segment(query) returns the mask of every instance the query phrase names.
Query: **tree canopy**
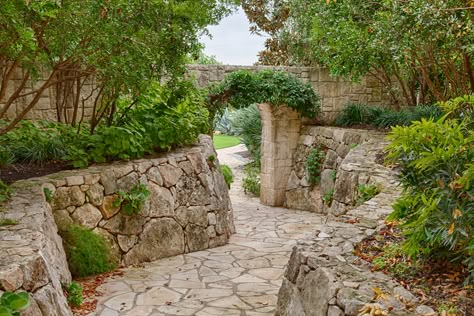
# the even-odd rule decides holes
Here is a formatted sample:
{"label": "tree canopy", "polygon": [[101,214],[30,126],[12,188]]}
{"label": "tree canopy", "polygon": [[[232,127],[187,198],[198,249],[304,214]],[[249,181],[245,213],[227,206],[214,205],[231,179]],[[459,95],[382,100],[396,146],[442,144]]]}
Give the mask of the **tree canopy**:
{"label": "tree canopy", "polygon": [[[72,101],[75,115],[84,97],[82,88],[87,80],[97,80],[97,89],[89,95],[96,98],[93,125],[106,114],[113,112],[115,100],[120,93],[136,95],[145,90],[148,83],[153,80],[159,80],[165,76],[171,79],[182,74],[187,57],[200,51],[199,36],[207,32],[206,27],[217,22],[231,11],[236,0],[200,0],[178,1],[152,0],[41,0],[37,1],[13,0],[4,2],[0,8],[0,102],[5,104],[0,111],[1,119],[17,98],[29,95],[27,107],[2,132],[9,130],[33,108],[44,91],[51,86],[57,87],[56,100],[59,121],[73,123],[79,118],[67,115],[65,103]],[[18,85],[13,86],[12,79],[17,68],[23,69],[23,81]],[[37,83],[28,89],[27,84],[31,80]]]}
{"label": "tree canopy", "polygon": [[[261,10],[253,10],[254,14],[277,16],[284,21],[272,39],[279,42],[278,47],[285,47],[288,58],[284,61],[277,61],[278,64],[315,64],[327,66],[333,75],[341,75],[357,80],[364,75],[370,74],[378,78],[388,89],[394,99],[405,104],[415,104],[429,102],[434,100],[443,101],[458,95],[469,94],[474,91],[474,79],[472,58],[474,53],[474,3],[470,0],[416,0],[412,1],[392,0],[378,0],[369,2],[360,0],[322,0],[316,1],[290,0],[283,2],[288,9],[287,17],[281,14],[281,5],[274,5],[275,1],[256,1],[251,1]],[[261,28],[270,23],[262,18],[252,18],[254,22]]]}

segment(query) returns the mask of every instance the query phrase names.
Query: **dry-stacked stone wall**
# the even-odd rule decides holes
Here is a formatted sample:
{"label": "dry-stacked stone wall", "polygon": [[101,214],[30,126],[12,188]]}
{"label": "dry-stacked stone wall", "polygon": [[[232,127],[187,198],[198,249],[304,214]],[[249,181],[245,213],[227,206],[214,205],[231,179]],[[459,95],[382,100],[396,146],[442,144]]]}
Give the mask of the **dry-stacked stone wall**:
{"label": "dry-stacked stone wall", "polygon": [[[415,315],[404,308],[408,305],[416,306],[419,302],[416,297],[389,277],[381,272],[372,272],[368,264],[353,254],[355,245],[384,227],[384,220],[392,211],[391,205],[400,194],[400,189],[395,172],[385,172],[376,174],[377,181],[384,182],[384,190],[373,198],[336,219],[314,227],[314,235],[298,243],[293,250],[278,297],[276,316],[310,316],[377,315],[383,311],[388,315]],[[358,150],[353,150],[339,163],[348,176],[363,177],[362,171],[386,168],[378,164],[377,155],[373,152],[382,153],[386,144],[382,142],[369,142],[358,145]],[[328,139],[330,132],[326,130]],[[361,312],[365,307],[365,313]],[[353,167],[350,171],[349,166]]]}
{"label": "dry-stacked stone wall", "polygon": [[[0,248],[3,255],[0,261],[0,290],[14,291],[23,290],[30,292],[34,299],[30,315],[57,316],[71,315],[60,285],[69,283],[71,279],[61,239],[58,234],[73,224],[78,224],[104,236],[108,242],[116,261],[129,265],[219,246],[225,244],[234,230],[233,214],[227,186],[221,173],[217,156],[209,136],[202,135],[198,145],[178,150],[155,158],[93,166],[87,169],[66,171],[40,178],[17,182],[13,187],[15,193],[10,202],[4,206],[0,218],[18,221],[16,225],[0,226]],[[114,205],[119,190],[128,191],[141,182],[151,193],[142,210],[137,214],[129,216]]]}
{"label": "dry-stacked stone wall", "polygon": [[[293,159],[292,168],[288,182],[285,197],[285,205],[289,208],[339,215],[344,213],[348,209],[353,207],[355,202],[357,187],[362,184],[373,184],[378,186],[382,189],[387,186],[385,180],[387,175],[392,175],[393,171],[376,162],[382,158],[380,147],[388,144],[384,140],[385,134],[374,131],[318,126],[303,126]],[[307,157],[315,147],[325,151],[325,156],[322,166],[319,185],[311,185],[308,180]],[[332,198],[332,202],[328,204],[328,197]]]}

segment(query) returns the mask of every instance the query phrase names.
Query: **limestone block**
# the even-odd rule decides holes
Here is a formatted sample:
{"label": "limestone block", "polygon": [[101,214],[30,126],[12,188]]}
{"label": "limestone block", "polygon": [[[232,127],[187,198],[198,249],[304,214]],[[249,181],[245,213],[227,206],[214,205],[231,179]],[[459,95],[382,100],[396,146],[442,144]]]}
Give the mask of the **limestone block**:
{"label": "limestone block", "polygon": [[107,230],[98,227],[93,230],[93,232],[101,236],[105,239],[110,250],[111,258],[112,262],[119,263],[121,258],[121,254],[119,245],[114,235],[110,234]]}
{"label": "limestone block", "polygon": [[117,239],[119,246],[122,251],[127,252],[137,243],[138,239],[138,237],[134,235],[128,236],[119,234],[118,236],[117,234]]}
{"label": "limestone block", "polygon": [[205,228],[191,223],[187,225],[185,230],[186,242],[190,252],[192,252],[207,249],[209,246],[209,236]]}
{"label": "limestone block", "polygon": [[321,172],[321,176],[320,187],[321,196],[325,196],[325,195],[330,193],[331,191],[334,192],[335,182],[333,178],[334,172],[336,171],[329,169],[325,169]]}
{"label": "limestone block", "polygon": [[160,218],[158,219],[153,219],[144,226],[143,232],[140,236],[140,240],[138,244],[129,251],[124,257],[124,261],[127,265],[150,261],[162,258],[176,255],[184,253],[184,246],[185,246],[183,229],[181,227],[174,219],[168,218]]}
{"label": "limestone block", "polygon": [[163,179],[163,182],[166,187],[170,187],[175,185],[183,174],[183,172],[180,168],[174,167],[170,165],[163,165],[158,167],[161,175]]}
{"label": "limestone block", "polygon": [[100,212],[101,212],[104,219],[109,219],[119,212],[120,210],[120,206],[115,206],[115,202],[118,198],[118,195],[113,194],[115,195],[110,195],[105,197],[102,199],[102,203],[99,207]]}
{"label": "limestone block", "polygon": [[117,180],[117,188],[118,190],[122,190],[126,192],[129,192],[139,181],[139,177],[138,173],[134,172],[131,172]]}
{"label": "limestone block", "polygon": [[102,215],[100,211],[90,203],[87,203],[82,206],[77,208],[72,215],[74,222],[79,224],[87,228],[91,229],[95,228],[101,219],[102,219]]}
{"label": "limestone block", "polygon": [[54,220],[58,228],[58,231],[64,231],[68,229],[68,227],[74,223],[67,210],[57,210],[53,212]]}
{"label": "limestone block", "polygon": [[89,198],[89,202],[91,202],[94,206],[98,206],[102,205],[104,197],[104,187],[98,183],[97,183],[90,185],[89,189],[86,192],[87,197]]}
{"label": "limestone block", "polygon": [[145,203],[142,212],[143,216],[155,217],[172,216],[174,212],[175,206],[175,202],[173,197],[169,190],[166,188],[150,183],[148,189],[150,192],[150,196]]}
{"label": "limestone block", "polygon": [[163,180],[159,171],[158,167],[153,167],[148,170],[146,175],[148,180],[153,182],[158,185],[161,186],[163,185]]}
{"label": "limestone block", "polygon": [[104,189],[104,195],[108,195],[116,193],[117,189],[117,185],[114,173],[112,170],[108,169],[101,172],[100,177],[100,183],[103,185]]}
{"label": "limestone block", "polygon": [[77,176],[70,176],[65,178],[66,182],[68,186],[79,186],[84,184],[84,177],[79,175],[75,175]]}
{"label": "limestone block", "polygon": [[85,200],[85,195],[77,185],[72,187],[59,187],[56,191],[53,197],[51,204],[53,210],[65,209],[69,206],[80,206],[84,204]]}

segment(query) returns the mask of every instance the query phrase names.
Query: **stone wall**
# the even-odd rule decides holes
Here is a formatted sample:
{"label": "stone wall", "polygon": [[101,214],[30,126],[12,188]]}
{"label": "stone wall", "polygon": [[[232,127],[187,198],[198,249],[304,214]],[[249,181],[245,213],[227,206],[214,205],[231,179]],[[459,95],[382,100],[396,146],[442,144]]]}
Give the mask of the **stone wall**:
{"label": "stone wall", "polygon": [[[355,202],[357,187],[362,184],[374,184],[382,188],[387,186],[384,180],[386,175],[392,175],[393,171],[377,163],[377,157],[382,154],[380,147],[388,144],[382,141],[386,134],[373,131],[352,129],[345,129],[333,127],[311,126],[303,126],[296,150],[293,157],[292,168],[288,181],[285,197],[285,206],[289,208],[340,215],[353,206]],[[315,147],[325,150],[325,157],[322,167],[319,185],[311,186],[307,179],[306,161],[309,154]],[[332,196],[332,203],[322,200],[325,196]]]}
{"label": "stone wall", "polygon": [[[330,221],[314,228],[315,234],[310,238],[299,242],[293,250],[278,297],[276,316],[340,316],[347,315],[356,316],[364,306],[376,307],[385,311],[390,315],[415,315],[410,311],[405,310],[405,304],[417,306],[417,298],[382,272],[371,272],[370,268],[366,262],[353,255],[354,246],[365,238],[374,234],[384,227],[384,219],[392,210],[391,205],[400,194],[400,190],[394,173],[379,174],[379,181],[383,181],[386,185],[385,190],[373,198],[334,221]],[[354,171],[357,177],[359,169],[367,170],[377,164],[375,155],[368,155],[364,161],[357,158],[364,152],[382,152],[385,143],[369,142],[359,146],[359,152],[355,154],[349,153],[344,160],[349,166],[349,159],[355,167]],[[380,296],[374,301],[375,293],[373,288],[379,288],[385,295]]]}
{"label": "stone wall", "polygon": [[[58,116],[56,102],[56,98],[57,90],[55,84],[45,90],[42,94],[38,102],[33,109],[26,115],[25,119],[41,119],[51,121],[58,121]],[[77,117],[78,122],[82,116],[85,121],[89,121],[92,117],[94,102],[93,91],[96,86],[96,82],[92,79],[85,82],[82,88],[80,99],[81,106],[78,110]],[[27,106],[35,95],[28,95],[17,99],[14,102],[9,108],[4,118],[12,119],[18,116]],[[5,98],[0,103],[0,109],[2,109],[7,99],[21,84],[24,77],[24,70],[17,68],[12,78]],[[46,82],[41,78],[35,81],[29,80],[20,94],[26,94],[39,88]],[[59,114],[63,121],[71,121],[73,114],[73,107],[66,105],[65,110]],[[49,78],[49,72],[43,70],[43,78]]]}
{"label": "stone wall", "polygon": [[[51,204],[54,217],[60,231],[66,228],[73,223],[89,228],[106,237],[118,261],[127,265],[150,261],[165,257],[201,250],[225,244],[233,230],[233,220],[231,204],[226,186],[217,161],[211,163],[210,156],[217,157],[209,136],[201,136],[201,146],[197,146],[175,151],[162,157],[96,166],[83,170],[62,172],[54,175],[49,187],[53,194]],[[125,215],[113,202],[118,198],[117,191],[129,192],[138,182],[146,185],[151,194],[140,213],[132,216]]]}
{"label": "stone wall", "polygon": [[[261,66],[203,65],[187,65],[189,77],[195,78],[201,87],[223,80],[226,74],[239,70],[259,71],[266,69],[273,69],[286,71],[294,74],[305,82],[309,82],[322,99],[323,119],[332,120],[348,101],[375,105],[392,103],[389,98],[375,78],[369,76],[361,78],[360,83],[354,84],[347,79],[332,77],[327,69],[311,67],[283,67]],[[53,121],[58,121],[58,114],[56,110],[56,89],[53,85],[43,93],[37,105],[26,117],[32,119],[41,119]],[[85,106],[79,110],[78,117],[82,116],[83,111],[86,122],[92,117],[94,98],[90,96],[96,86],[94,81],[90,80],[82,87],[81,102]],[[31,99],[31,95],[17,100],[7,113],[6,118],[14,118],[23,110]],[[23,77],[22,69],[16,69],[13,79],[13,83],[8,91],[7,96],[13,94],[13,88],[19,86]],[[23,92],[27,93],[35,87],[41,86],[45,81],[39,80],[33,83],[29,81]],[[70,106],[61,116],[67,115],[71,119],[73,110]],[[0,109],[4,105],[0,102]]]}
{"label": "stone wall", "polygon": [[50,205],[44,199],[41,181],[31,180],[33,181],[19,181],[12,186],[14,194],[11,200],[5,205],[0,205],[0,219],[10,219],[16,221],[16,225],[0,226],[0,291],[28,291],[31,295],[31,306],[27,311],[22,312],[22,316],[72,316],[62,290],[62,284],[70,284],[71,278],[61,240],[58,234]]}
{"label": "stone wall", "polygon": [[[227,187],[223,178],[210,137],[202,135],[198,145],[185,148],[154,158],[92,166],[87,169],[66,171],[39,178],[16,182],[13,187],[15,193],[11,201],[5,206],[0,218],[18,220],[18,225],[0,226],[0,248],[3,255],[0,261],[0,290],[14,291],[22,289],[32,293],[35,301],[30,315],[58,316],[71,315],[60,284],[68,284],[71,279],[59,233],[73,223],[81,225],[106,237],[116,259],[126,265],[134,264],[218,246],[225,244],[234,229],[232,209]],[[138,215],[127,216],[113,205],[119,190],[129,191],[137,183],[146,184],[151,195]]]}
{"label": "stone wall", "polygon": [[341,111],[345,104],[349,102],[357,102],[372,105],[391,104],[390,98],[384,91],[378,81],[372,76],[363,77],[358,84],[351,83],[349,80],[338,77],[332,77],[327,69],[319,67],[286,67],[264,66],[242,66],[220,65],[188,65],[188,69],[189,75],[197,80],[199,86],[204,87],[216,82],[223,80],[226,75],[234,71],[241,70],[258,71],[268,69],[282,70],[293,74],[300,78],[305,82],[309,82],[322,99],[322,113],[324,120],[332,121],[337,113]]}

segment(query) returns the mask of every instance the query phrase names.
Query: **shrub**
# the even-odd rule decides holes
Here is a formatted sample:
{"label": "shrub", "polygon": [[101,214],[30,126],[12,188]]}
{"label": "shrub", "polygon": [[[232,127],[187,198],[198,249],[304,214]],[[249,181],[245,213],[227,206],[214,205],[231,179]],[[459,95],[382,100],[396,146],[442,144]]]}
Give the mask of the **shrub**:
{"label": "shrub", "polygon": [[244,176],[242,185],[244,189],[245,194],[246,193],[250,192],[252,194],[256,196],[260,196],[260,165],[254,162],[246,165],[244,169]]}
{"label": "shrub", "polygon": [[104,237],[78,225],[71,225],[67,230],[61,233],[64,242],[64,246],[70,271],[74,277],[84,277],[98,274],[110,271],[116,268],[116,263],[112,258],[110,249]]}
{"label": "shrub", "polygon": [[121,190],[118,191],[118,198],[113,203],[115,207],[121,207],[121,210],[127,215],[132,215],[140,213],[146,201],[150,197],[150,192],[145,184],[138,183],[128,192]]}
{"label": "shrub", "polygon": [[309,154],[306,161],[306,173],[307,179],[311,186],[319,184],[321,179],[320,178],[322,167],[325,157],[325,152],[321,148],[317,147],[312,149]]}
{"label": "shrub", "polygon": [[83,301],[83,289],[81,285],[76,282],[73,281],[66,287],[65,292],[66,290],[67,300],[68,304],[74,307],[77,307],[81,305]]}
{"label": "shrub", "polygon": [[14,162],[14,157],[11,151],[8,147],[1,145],[0,146],[0,168],[6,167]]}
{"label": "shrub", "polygon": [[12,192],[11,188],[1,180],[0,181],[0,203],[4,202],[10,199]]}
{"label": "shrub", "polygon": [[220,167],[222,173],[229,190],[231,187],[232,182],[233,184],[234,179],[232,171],[230,167],[224,164],[221,164]]}
{"label": "shrub", "polygon": [[20,316],[20,311],[25,309],[29,307],[30,303],[30,297],[28,293],[24,292],[14,293],[7,291],[1,295],[0,300],[0,316]]}
{"label": "shrub", "polygon": [[240,136],[242,142],[248,150],[253,160],[259,164],[261,157],[262,126],[259,110],[256,105],[252,103],[249,107],[240,109],[235,112],[231,118],[231,122],[236,135]]}
{"label": "shrub", "polygon": [[331,206],[333,200],[334,190],[335,189],[331,189],[326,193],[322,196],[323,203],[324,202],[327,206]]}
{"label": "shrub", "polygon": [[214,121],[214,130],[227,135],[234,135],[235,133],[234,128],[232,124],[232,118],[233,112],[227,108],[225,108],[223,112],[218,114],[215,118]]}
{"label": "shrub", "polygon": [[452,109],[446,115],[436,121],[432,119],[415,122],[410,127],[394,127],[389,138],[392,142],[389,146],[389,161],[398,163],[401,168],[401,181],[404,191],[401,197],[394,205],[394,211],[388,219],[402,221],[402,229],[406,237],[406,241],[403,248],[410,256],[442,256],[452,260],[463,261],[471,271],[471,283],[474,279],[474,211],[474,146],[474,131],[467,128],[469,121],[466,117],[460,120]]}
{"label": "shrub", "polygon": [[357,187],[356,199],[355,200],[355,205],[358,206],[371,199],[375,196],[381,191],[379,187],[373,184],[362,184]]}
{"label": "shrub", "polygon": [[443,113],[441,108],[439,106],[431,105],[420,105],[396,111],[392,109],[385,108],[377,106],[370,106],[362,104],[349,103],[337,117],[334,125],[341,126],[367,125],[379,128],[387,128],[393,126],[407,126],[413,121],[418,121],[424,118],[433,118],[435,119],[440,118]]}

